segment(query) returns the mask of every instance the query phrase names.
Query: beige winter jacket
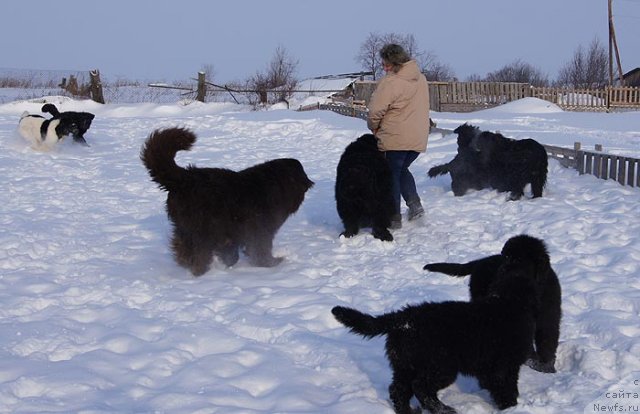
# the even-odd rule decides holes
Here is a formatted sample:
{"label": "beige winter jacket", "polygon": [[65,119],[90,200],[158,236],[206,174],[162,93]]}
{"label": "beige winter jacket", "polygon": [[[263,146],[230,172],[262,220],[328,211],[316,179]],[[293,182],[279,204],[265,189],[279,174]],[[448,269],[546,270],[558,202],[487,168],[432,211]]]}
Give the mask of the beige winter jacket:
{"label": "beige winter jacket", "polygon": [[411,150],[419,152],[426,151],[427,142],[429,131],[429,92],[426,78],[419,70],[415,61],[411,60],[403,65],[397,73],[391,72],[380,80],[372,96],[368,106],[369,112],[367,124],[369,129],[375,133],[378,139],[378,146],[381,151],[394,150]]}

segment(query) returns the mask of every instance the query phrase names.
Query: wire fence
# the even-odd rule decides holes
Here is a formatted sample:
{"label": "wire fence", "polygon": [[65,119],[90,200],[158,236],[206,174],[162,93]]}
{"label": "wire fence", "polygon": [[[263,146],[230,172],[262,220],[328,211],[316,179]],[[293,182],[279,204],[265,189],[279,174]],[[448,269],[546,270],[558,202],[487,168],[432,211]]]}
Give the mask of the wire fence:
{"label": "wire fence", "polygon": [[[0,104],[16,101],[38,99],[44,96],[65,96],[77,99],[92,99],[89,92],[90,78],[90,71],[64,70],[41,70],[0,68]],[[153,88],[142,82],[118,79],[112,80],[102,79],[102,88],[105,101],[111,103],[141,103],[145,102],[164,103],[174,103],[182,101],[194,101],[196,92],[190,92],[168,89]]]}

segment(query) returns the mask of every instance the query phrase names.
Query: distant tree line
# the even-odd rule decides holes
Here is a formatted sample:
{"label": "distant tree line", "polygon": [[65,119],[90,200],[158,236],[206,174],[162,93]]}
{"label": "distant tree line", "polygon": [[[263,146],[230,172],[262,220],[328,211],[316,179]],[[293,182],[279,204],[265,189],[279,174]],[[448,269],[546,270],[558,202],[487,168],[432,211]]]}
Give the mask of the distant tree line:
{"label": "distant tree line", "polygon": [[[483,76],[475,75],[468,77],[465,81],[510,82],[517,82],[528,83],[535,86],[547,86],[585,88],[601,88],[608,85],[608,63],[607,52],[598,39],[594,38],[589,47],[579,46],[575,51],[572,58],[562,66],[555,81],[551,81],[547,75],[538,68],[522,59],[518,59],[502,67]],[[429,81],[451,81],[458,80],[450,66],[439,61],[435,53],[420,49],[413,35],[402,35],[395,33],[380,34],[370,32],[361,45],[355,60],[360,64],[362,69],[373,72],[375,78],[379,78],[383,73],[382,66],[378,52],[383,45],[389,43],[395,43],[403,46],[416,61]]]}
{"label": "distant tree line", "polygon": [[[511,82],[528,83],[535,86],[545,86],[587,88],[602,88],[608,85],[608,54],[599,39],[595,38],[587,48],[580,45],[574,52],[572,58],[562,66],[555,80],[551,80],[542,70],[520,58],[483,76],[479,75],[471,75],[464,81]],[[429,81],[454,81],[458,80],[451,66],[440,61],[434,52],[422,50],[413,34],[383,33],[372,32],[367,35],[354,58],[362,70],[373,73],[374,80],[384,75],[379,55],[379,51],[384,44],[393,43],[402,45],[416,62]],[[292,56],[285,47],[280,45],[276,49],[271,59],[263,70],[258,71],[247,79],[240,82],[235,82],[232,86],[249,92],[249,102],[255,105],[271,104],[288,99],[299,83],[296,74],[299,61]],[[213,76],[213,67],[207,64],[204,69],[209,79]]]}

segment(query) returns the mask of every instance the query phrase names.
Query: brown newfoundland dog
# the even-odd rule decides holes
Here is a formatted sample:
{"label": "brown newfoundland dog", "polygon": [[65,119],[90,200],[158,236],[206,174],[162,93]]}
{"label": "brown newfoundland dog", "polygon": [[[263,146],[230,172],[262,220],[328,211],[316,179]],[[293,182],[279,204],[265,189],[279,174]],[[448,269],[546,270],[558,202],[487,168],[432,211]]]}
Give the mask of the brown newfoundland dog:
{"label": "brown newfoundland dog", "polygon": [[272,245],[274,236],[289,216],[297,211],[304,199],[306,191],[314,184],[307,176],[300,162],[294,159],[275,159],[240,171],[218,168],[201,168],[191,165],[184,168],[176,164],[174,159],[177,151],[190,149],[196,140],[195,133],[179,127],[153,131],[141,150],[141,158],[151,177],[162,189],[168,192],[166,207],[169,218],[173,224],[172,247],[177,263],[189,269],[196,277],[208,271],[215,254],[227,266],[233,266],[239,259],[239,249],[243,248],[251,263],[256,266],[271,267],[281,262],[282,258],[272,257]]}

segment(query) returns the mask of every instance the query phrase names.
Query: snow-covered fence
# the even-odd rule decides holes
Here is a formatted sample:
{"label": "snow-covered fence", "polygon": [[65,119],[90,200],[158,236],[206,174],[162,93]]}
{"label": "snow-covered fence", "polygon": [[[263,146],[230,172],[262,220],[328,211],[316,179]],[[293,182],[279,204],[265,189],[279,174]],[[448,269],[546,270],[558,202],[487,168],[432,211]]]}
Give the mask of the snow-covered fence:
{"label": "snow-covered fence", "polygon": [[640,159],[604,153],[601,145],[596,145],[594,151],[588,151],[582,150],[580,142],[576,142],[573,149],[553,146],[549,145],[544,145],[549,157],[559,160],[563,166],[576,169],[581,174],[589,174],[604,179],[612,179],[623,185],[634,187],[640,187]]}

